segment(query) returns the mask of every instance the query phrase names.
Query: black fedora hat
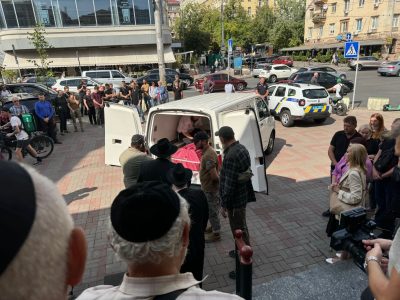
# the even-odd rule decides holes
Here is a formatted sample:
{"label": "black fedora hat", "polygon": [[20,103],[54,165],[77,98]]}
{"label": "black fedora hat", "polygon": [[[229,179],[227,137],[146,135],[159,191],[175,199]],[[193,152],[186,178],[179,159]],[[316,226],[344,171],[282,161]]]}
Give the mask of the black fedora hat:
{"label": "black fedora hat", "polygon": [[178,149],[177,146],[173,145],[167,138],[162,138],[155,144],[150,148],[150,153],[151,153],[156,156],[162,158],[166,158],[170,156],[175,153]]}
{"label": "black fedora hat", "polygon": [[167,176],[168,181],[175,185],[176,186],[184,186],[184,185],[189,183],[192,177],[193,172],[189,169],[185,168],[184,167],[181,163],[178,163],[172,168],[168,171]]}

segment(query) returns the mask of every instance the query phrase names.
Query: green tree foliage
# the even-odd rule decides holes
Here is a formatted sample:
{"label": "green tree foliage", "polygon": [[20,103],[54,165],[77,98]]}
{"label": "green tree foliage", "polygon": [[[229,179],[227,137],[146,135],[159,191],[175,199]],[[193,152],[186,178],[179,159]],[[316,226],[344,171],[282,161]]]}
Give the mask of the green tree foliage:
{"label": "green tree foliage", "polygon": [[47,49],[53,48],[46,39],[46,34],[45,27],[41,24],[37,24],[34,28],[33,32],[28,33],[28,39],[35,48],[39,59],[33,60],[28,60],[33,63],[37,69],[37,73],[38,77],[52,77],[53,75],[49,68],[52,62],[48,58],[48,54]]}

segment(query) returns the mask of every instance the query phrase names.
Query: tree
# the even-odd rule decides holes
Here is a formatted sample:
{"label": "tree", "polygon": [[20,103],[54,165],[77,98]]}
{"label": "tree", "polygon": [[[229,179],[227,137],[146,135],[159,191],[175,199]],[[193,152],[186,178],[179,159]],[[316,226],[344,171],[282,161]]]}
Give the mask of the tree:
{"label": "tree", "polygon": [[252,23],[253,30],[252,31],[255,43],[263,43],[271,41],[273,29],[276,19],[274,15],[274,11],[267,5],[264,5],[257,9],[256,15]]}
{"label": "tree", "polygon": [[45,37],[46,33],[45,28],[42,24],[37,24],[34,28],[33,32],[28,33],[28,39],[35,48],[38,56],[38,60],[28,60],[33,63],[37,69],[37,73],[38,77],[52,77],[53,75],[49,65],[53,62],[48,59],[48,54],[47,50],[53,48],[48,42]]}

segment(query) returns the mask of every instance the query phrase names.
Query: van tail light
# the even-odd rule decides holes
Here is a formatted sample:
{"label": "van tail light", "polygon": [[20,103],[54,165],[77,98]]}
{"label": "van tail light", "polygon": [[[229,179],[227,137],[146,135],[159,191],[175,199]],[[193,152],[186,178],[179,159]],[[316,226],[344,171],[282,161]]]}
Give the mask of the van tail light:
{"label": "van tail light", "polygon": [[332,104],[332,99],[333,98],[329,97],[329,104]]}
{"label": "van tail light", "polygon": [[298,102],[299,106],[305,106],[305,100],[304,99],[300,99]]}
{"label": "van tail light", "polygon": [[219,168],[220,169],[222,165],[222,155],[220,154],[218,154],[217,157]]}

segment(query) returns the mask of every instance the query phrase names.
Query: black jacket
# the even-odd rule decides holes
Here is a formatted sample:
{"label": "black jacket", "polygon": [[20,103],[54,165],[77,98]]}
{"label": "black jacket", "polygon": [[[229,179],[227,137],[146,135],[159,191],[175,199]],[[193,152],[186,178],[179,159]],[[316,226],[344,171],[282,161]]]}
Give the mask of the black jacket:
{"label": "black jacket", "polygon": [[171,185],[166,176],[167,172],[176,165],[167,159],[160,158],[156,158],[158,159],[143,162],[140,167],[139,177],[138,178],[138,182],[151,181],[160,181],[168,184]]}
{"label": "black jacket", "polygon": [[181,268],[181,273],[192,272],[196,280],[201,281],[203,276],[204,254],[205,243],[204,234],[208,220],[208,206],[206,196],[202,190],[195,188],[185,188],[178,192],[182,197],[186,199],[189,204],[189,212],[191,220],[191,226],[189,236],[189,243],[187,255],[184,263]]}

